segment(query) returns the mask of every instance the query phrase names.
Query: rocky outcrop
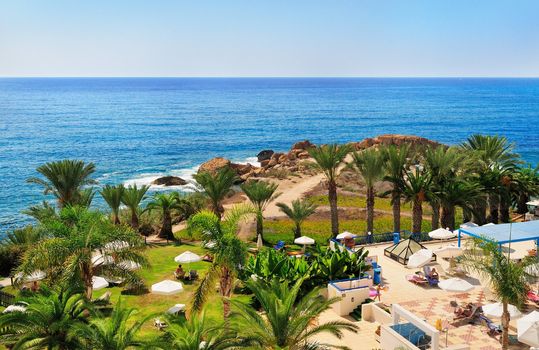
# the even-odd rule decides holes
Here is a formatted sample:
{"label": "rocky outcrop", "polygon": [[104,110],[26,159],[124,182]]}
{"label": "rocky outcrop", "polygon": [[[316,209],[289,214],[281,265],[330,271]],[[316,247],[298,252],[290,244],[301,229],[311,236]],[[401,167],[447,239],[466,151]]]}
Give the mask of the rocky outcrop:
{"label": "rocky outcrop", "polygon": [[173,176],[165,176],[157,179],[152,182],[153,185],[172,186],[182,186],[187,184],[188,182],[185,180],[179,177]]}
{"label": "rocky outcrop", "polygon": [[352,147],[356,150],[362,150],[373,146],[380,145],[392,145],[399,146],[405,144],[409,144],[413,147],[420,146],[424,146],[437,147],[443,144],[422,137],[410,135],[386,134],[387,135],[382,135],[372,138],[367,138],[359,142],[351,143]]}
{"label": "rocky outcrop", "polygon": [[271,157],[275,152],[272,150],[261,150],[257,155],[258,162],[263,162],[261,161],[269,160]]}
{"label": "rocky outcrop", "polygon": [[307,150],[316,146],[308,140],[304,140],[294,144],[291,149],[292,150]]}
{"label": "rocky outcrop", "polygon": [[218,171],[223,168],[227,167],[231,165],[231,161],[225,158],[219,157],[215,157],[217,158],[213,158],[199,166],[198,173],[204,172],[208,172],[212,173]]}

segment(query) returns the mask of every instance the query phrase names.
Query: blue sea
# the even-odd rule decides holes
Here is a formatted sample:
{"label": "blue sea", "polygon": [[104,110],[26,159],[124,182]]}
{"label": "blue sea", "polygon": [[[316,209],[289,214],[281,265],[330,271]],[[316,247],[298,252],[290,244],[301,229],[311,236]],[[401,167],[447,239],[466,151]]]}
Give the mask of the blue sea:
{"label": "blue sea", "polygon": [[[28,219],[20,211],[45,199],[39,186],[25,183],[27,178],[37,175],[34,168],[46,162],[68,158],[76,158],[95,163],[97,167],[96,179],[101,183],[148,183],[159,175],[170,174],[189,178],[199,164],[215,156],[222,156],[238,161],[250,161],[262,149],[287,150],[297,140],[308,139],[316,143],[348,142],[387,133],[414,134],[449,144],[459,143],[472,133],[501,134],[513,141],[526,161],[536,164],[539,160],[539,79],[400,79],[266,78],[51,78],[31,79],[0,79],[0,232],[29,223]],[[96,195],[96,206],[103,206],[102,202]]]}

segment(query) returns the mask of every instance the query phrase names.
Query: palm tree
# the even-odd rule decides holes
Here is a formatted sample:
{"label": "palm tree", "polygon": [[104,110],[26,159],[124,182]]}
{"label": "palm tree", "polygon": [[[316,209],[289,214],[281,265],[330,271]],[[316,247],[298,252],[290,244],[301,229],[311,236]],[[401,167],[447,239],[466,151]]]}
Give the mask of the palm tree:
{"label": "palm tree", "polygon": [[71,205],[80,204],[81,192],[85,186],[91,185],[97,182],[90,177],[95,171],[95,166],[92,162],[87,164],[80,160],[61,160],[63,161],[50,162],[38,167],[37,170],[45,179],[33,177],[28,179],[27,182],[39,184],[44,187],[44,194],[53,194],[57,200],[60,209],[67,205]]}
{"label": "palm tree", "polygon": [[257,211],[256,218],[257,224],[256,231],[257,235],[261,235],[263,240],[263,212],[267,205],[281,194],[276,192],[278,184],[261,181],[250,181],[245,183],[241,187],[244,192],[251,202]]}
{"label": "palm tree", "polygon": [[283,203],[277,203],[276,205],[280,210],[282,212],[292,220],[293,220],[295,225],[294,234],[294,238],[297,238],[301,236],[301,226],[304,221],[310,216],[316,212],[317,206],[308,200],[293,200],[291,207]]}
{"label": "palm tree", "polygon": [[442,209],[441,223],[444,228],[455,229],[455,209],[458,205],[465,211],[472,211],[475,203],[477,201],[482,199],[482,189],[478,183],[458,177],[457,178],[444,182],[443,187],[439,189],[438,195]]}
{"label": "palm tree", "polygon": [[345,158],[350,151],[350,147],[347,145],[341,145],[334,144],[330,145],[325,145],[309,149],[309,153],[325,176],[327,181],[328,191],[328,197],[331,213],[331,218],[332,234],[334,237],[339,234],[338,210],[337,205],[337,186],[336,182],[339,168],[344,162]]}
{"label": "palm tree", "polygon": [[412,233],[417,234],[421,233],[423,214],[422,204],[430,199],[431,178],[429,174],[423,170],[422,171],[418,165],[414,171],[406,171],[406,180],[404,184],[404,197],[407,202],[412,202]]}
{"label": "palm tree", "polygon": [[236,234],[239,222],[251,214],[255,214],[255,209],[249,206],[241,205],[234,207],[227,212],[222,222],[216,214],[210,211],[204,210],[194,215],[189,219],[188,226],[188,230],[199,230],[204,233],[204,239],[205,243],[212,242],[210,251],[213,256],[213,261],[211,266],[206,274],[202,279],[195,292],[192,304],[192,310],[200,313],[210,294],[215,291],[215,284],[218,279],[219,283],[219,292],[223,302],[223,314],[226,321],[230,313],[230,297],[232,293],[234,281],[238,273],[238,269],[244,265],[245,259],[247,252],[245,244],[240,240]]}
{"label": "palm tree", "polygon": [[100,314],[96,314],[90,319],[89,324],[82,324],[77,327],[76,333],[79,338],[84,340],[85,344],[89,349],[104,350],[123,350],[148,345],[152,342],[146,339],[140,335],[141,328],[150,316],[140,319],[134,319],[137,310],[133,308],[126,308],[123,304],[120,297],[115,305],[110,317],[104,317]]}
{"label": "palm tree", "polygon": [[454,178],[462,165],[462,162],[464,158],[463,154],[457,148],[453,147],[447,148],[443,146],[432,148],[427,148],[425,152],[425,168],[429,173],[432,180],[432,186],[430,200],[432,211],[431,227],[433,231],[439,227],[440,219],[440,208],[441,204],[438,194],[444,186],[445,182],[450,181]]}
{"label": "palm tree", "polygon": [[531,196],[535,196],[539,195],[539,164],[534,168],[529,164],[525,167],[519,167],[515,175],[514,188],[513,194],[516,205],[516,212],[520,214],[524,214],[528,211],[526,203],[530,200]]}
{"label": "palm tree", "polygon": [[476,272],[488,281],[494,293],[503,305],[502,324],[502,349],[508,349],[509,340],[508,335],[510,316],[508,309],[508,304],[511,303],[519,307],[523,306],[525,302],[528,289],[528,276],[525,271],[525,268],[530,265],[536,263],[536,259],[525,259],[521,262],[516,262],[505,256],[503,252],[496,242],[486,241],[477,239],[473,241],[472,245],[468,251],[464,256],[463,263],[468,270]]}
{"label": "palm tree", "polygon": [[226,331],[221,324],[216,324],[212,325],[205,316],[205,310],[198,314],[192,314],[187,317],[168,317],[167,320],[168,327],[164,329],[165,333],[162,339],[162,346],[156,347],[165,350],[210,350],[227,349],[234,339],[236,334]]}
{"label": "palm tree", "polygon": [[146,259],[142,253],[145,246],[139,235],[127,227],[114,225],[101,213],[83,208],[77,208],[67,207],[62,210],[59,218],[42,224],[42,229],[46,232],[47,236],[29,248],[25,253],[18,271],[26,275],[32,273],[37,269],[45,271],[49,280],[53,283],[74,286],[79,286],[85,290],[85,295],[88,300],[92,298],[93,286],[92,280],[97,264],[94,255],[95,250],[102,252],[104,263],[99,267],[103,274],[124,279],[128,285],[141,285],[141,279],[125,265],[125,261],[132,261],[141,265],[147,265]]}
{"label": "palm tree", "polygon": [[221,203],[230,191],[237,179],[236,173],[229,167],[225,167],[215,172],[208,172],[206,171],[198,173],[193,176],[202,189],[204,194],[208,197],[211,203],[211,207],[216,216],[220,218],[224,212],[224,209]]}
{"label": "palm tree", "polygon": [[131,227],[136,230],[139,226],[139,219],[138,215],[139,207],[140,203],[146,198],[145,195],[149,188],[149,186],[142,186],[139,189],[135,183],[134,185],[130,185],[124,189],[123,194],[121,198],[121,202],[128,207],[131,213]]}
{"label": "palm tree", "polygon": [[374,224],[374,207],[375,201],[374,184],[383,178],[385,167],[385,160],[381,151],[373,148],[369,148],[360,153],[354,152],[353,155],[353,162],[352,164],[354,168],[364,180],[366,185],[366,196],[367,218],[367,232],[373,232]]}
{"label": "palm tree", "polygon": [[390,182],[392,185],[391,194],[391,198],[393,217],[393,232],[400,232],[400,216],[401,201],[403,196],[404,182],[404,176],[406,168],[409,163],[410,151],[410,145],[405,144],[398,147],[397,146],[391,145],[383,149],[384,154],[386,159],[386,163],[385,167],[386,171],[386,176],[384,176],[384,180]]}
{"label": "palm tree", "polygon": [[332,335],[340,339],[343,335],[343,331],[357,332],[358,327],[352,323],[340,321],[335,321],[321,324],[313,325],[321,313],[329,309],[338,299],[334,298],[326,299],[320,295],[320,289],[316,288],[300,298],[299,294],[303,279],[299,280],[291,286],[286,282],[279,282],[276,278],[269,283],[262,280],[248,279],[245,283],[253,293],[256,299],[261,305],[264,315],[262,315],[250,306],[237,300],[232,301],[236,311],[233,316],[236,321],[234,325],[240,341],[258,349],[287,349],[291,350],[308,349],[326,349],[330,348],[347,349],[347,347],[326,343],[322,343],[312,339],[313,336],[325,334]]}
{"label": "palm tree", "polygon": [[173,240],[174,238],[172,230],[172,211],[176,209],[179,210],[183,208],[182,204],[182,200],[177,192],[167,193],[155,194],[153,200],[147,204],[146,210],[160,210],[162,215],[162,223],[159,235],[159,237],[164,238],[168,240]]}
{"label": "palm tree", "polygon": [[110,185],[105,185],[101,191],[99,192],[110,208],[112,212],[112,219],[114,223],[118,225],[120,224],[119,213],[120,207],[122,203],[122,198],[125,188],[123,184],[114,186]]}
{"label": "palm tree", "polygon": [[14,349],[54,349],[65,350],[82,348],[81,340],[76,334],[76,329],[87,322],[86,312],[87,308],[84,298],[81,294],[75,294],[70,291],[62,291],[58,292],[47,290],[42,287],[40,293],[21,298],[20,301],[28,304],[24,312],[13,312],[0,315],[0,343],[12,345]]}
{"label": "palm tree", "polygon": [[47,220],[55,216],[56,216],[56,211],[54,207],[46,201],[44,201],[40,204],[34,205],[25,210],[23,210],[23,214],[25,214],[41,222],[42,221]]}

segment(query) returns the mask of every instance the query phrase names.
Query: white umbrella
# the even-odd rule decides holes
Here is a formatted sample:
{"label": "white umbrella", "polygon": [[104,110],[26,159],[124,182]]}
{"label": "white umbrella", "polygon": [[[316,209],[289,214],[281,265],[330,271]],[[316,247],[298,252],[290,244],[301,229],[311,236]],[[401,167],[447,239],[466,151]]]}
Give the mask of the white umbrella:
{"label": "white umbrella", "polygon": [[97,276],[93,276],[92,279],[92,284],[93,290],[99,290],[108,287],[109,285],[108,281],[105,278]]}
{"label": "white umbrella", "polygon": [[179,282],[177,282],[169,280],[164,280],[151,286],[151,292],[155,294],[164,295],[173,295],[179,293],[183,291],[183,285]]}
{"label": "white umbrella", "polygon": [[463,254],[464,252],[462,248],[456,246],[450,245],[449,246],[445,246],[441,248],[434,250],[434,255],[435,253],[437,257],[444,258],[452,258],[457,257]]}
{"label": "white umbrella", "polygon": [[[503,309],[503,304],[499,302],[495,303],[489,304],[482,306],[483,313],[488,317],[500,318],[502,317]],[[508,305],[508,310],[511,318],[517,318],[521,316],[522,315],[521,313],[516,306],[509,304]]]}
{"label": "white umbrella", "polygon": [[129,243],[125,241],[115,240],[117,241],[113,241],[106,244],[104,246],[105,249],[110,251],[121,250],[129,247]]}
{"label": "white umbrella", "polygon": [[474,286],[468,282],[462,279],[458,278],[452,278],[450,279],[445,280],[438,282],[438,286],[442,289],[449,292],[467,292],[475,288],[474,287]]}
{"label": "white umbrella", "polygon": [[208,242],[203,246],[206,248],[210,249],[215,247],[216,246],[216,242],[214,241],[210,241]]}
{"label": "white umbrella", "polygon": [[336,239],[340,240],[342,239],[349,238],[353,238],[357,236],[347,231],[344,231],[336,236]]}
{"label": "white umbrella", "polygon": [[40,270],[37,270],[28,275],[24,275],[20,272],[15,275],[15,279],[18,280],[22,280],[23,283],[36,282],[42,280],[46,277],[46,273]]}
{"label": "white umbrella", "polygon": [[439,228],[435,230],[428,233],[429,237],[433,239],[445,240],[448,239],[453,238],[455,237],[455,233],[447,229],[441,228]]}
{"label": "white umbrella", "polygon": [[301,236],[301,237],[295,239],[294,242],[295,244],[302,245],[303,247],[303,251],[305,251],[305,246],[315,244],[315,240],[309,237],[305,236]]}
{"label": "white umbrella", "polygon": [[119,263],[118,266],[125,269],[133,271],[141,268],[142,267],[140,264],[130,260],[126,260]]}
{"label": "white umbrella", "polygon": [[539,347],[539,311],[533,311],[517,321],[517,336],[519,341],[533,347]]}
{"label": "white umbrella", "polygon": [[185,304],[176,304],[170,308],[166,311],[169,314],[176,314],[180,312],[185,310],[186,306]]}
{"label": "white umbrella", "polygon": [[433,252],[427,249],[421,249],[409,257],[407,265],[408,268],[417,268],[429,263],[432,258],[433,254]]}
{"label": "white umbrella", "polygon": [[257,243],[256,245],[259,250],[262,249],[263,245],[262,235],[259,234],[257,238]]}
{"label": "white umbrella", "polygon": [[483,226],[492,226],[496,224],[493,223],[489,223],[482,225]]}
{"label": "white umbrella", "polygon": [[467,228],[474,227],[478,227],[479,225],[473,222],[469,221],[469,222],[464,223],[460,225],[460,228]]}
{"label": "white umbrella", "polygon": [[175,262],[182,263],[187,263],[197,262],[202,260],[202,258],[196,254],[189,251],[185,251],[185,252],[179,255],[174,258]]}

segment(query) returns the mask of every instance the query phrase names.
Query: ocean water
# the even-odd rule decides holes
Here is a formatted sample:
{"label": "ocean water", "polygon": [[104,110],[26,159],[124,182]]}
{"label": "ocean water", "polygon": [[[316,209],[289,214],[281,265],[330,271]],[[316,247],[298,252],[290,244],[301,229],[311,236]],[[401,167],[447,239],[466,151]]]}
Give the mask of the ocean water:
{"label": "ocean water", "polygon": [[[319,143],[358,141],[364,138],[389,133],[414,134],[449,144],[459,143],[472,133],[502,134],[517,144],[517,149],[526,160],[535,164],[539,161],[539,79],[364,79],[220,78],[62,78],[22,79],[0,79],[0,233],[29,222],[21,210],[44,199],[39,186],[26,183],[27,178],[36,175],[35,168],[45,162],[67,158],[76,158],[97,163],[96,177],[100,183],[148,183],[159,175],[171,174],[189,178],[199,164],[215,156],[223,156],[238,161],[250,161],[262,149],[287,150],[296,140],[307,139]],[[96,206],[104,205],[96,195]]]}

